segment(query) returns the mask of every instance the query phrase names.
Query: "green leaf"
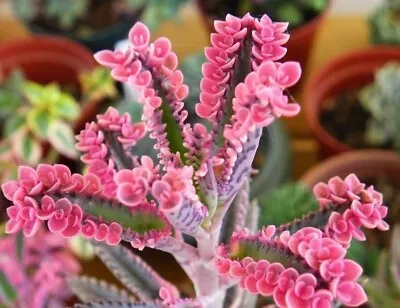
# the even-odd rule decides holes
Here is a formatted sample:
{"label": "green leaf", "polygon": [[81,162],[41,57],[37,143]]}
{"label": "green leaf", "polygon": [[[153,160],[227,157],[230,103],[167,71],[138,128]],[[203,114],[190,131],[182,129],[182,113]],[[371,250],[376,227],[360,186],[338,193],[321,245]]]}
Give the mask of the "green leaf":
{"label": "green leaf", "polygon": [[380,252],[378,248],[367,243],[366,242],[352,241],[351,245],[347,252],[346,257],[355,261],[363,267],[363,271],[365,275],[370,276],[374,276],[377,271],[377,267],[379,262]]}
{"label": "green leaf", "polygon": [[24,83],[23,89],[23,93],[28,100],[32,105],[43,105],[45,97],[44,96],[44,87],[38,84],[33,82],[28,81]]}
{"label": "green leaf", "polygon": [[127,248],[121,245],[115,246],[110,246],[96,242],[95,249],[96,254],[114,275],[125,287],[142,300],[147,300],[159,298],[159,291],[162,286],[169,283],[164,280],[146,263],[138,256],[134,254]]}
{"label": "green leaf", "polygon": [[167,138],[169,142],[171,152],[174,153],[180,152],[180,156],[183,162],[186,162],[185,154],[187,150],[183,145],[183,139],[181,133],[181,129],[175,119],[172,113],[170,106],[166,102],[162,102],[162,109],[163,112],[162,117],[162,122],[166,124],[166,128]]}
{"label": "green leaf", "polygon": [[23,232],[21,231],[19,232],[18,232],[15,239],[16,243],[16,255],[19,261],[21,261],[23,256],[24,238]]}
{"label": "green leaf", "polygon": [[0,270],[0,294],[1,294],[0,298],[4,298],[6,302],[10,302],[10,303],[14,302],[17,298],[17,294],[15,289],[14,288],[10,283],[4,273]]}
{"label": "green leaf", "polygon": [[4,126],[4,129],[3,133],[4,137],[8,137],[20,129],[26,124],[26,120],[25,115],[19,114],[21,113],[17,113],[13,115],[12,115],[6,119]]}
{"label": "green leaf", "polygon": [[29,135],[27,131],[18,131],[13,137],[11,141],[13,145],[14,150],[17,157],[19,159],[24,163],[31,165],[35,165],[39,162],[42,155],[42,150],[41,146],[39,142]]}
{"label": "green leaf", "polygon": [[91,260],[95,257],[93,245],[88,240],[81,236],[76,236],[69,240],[69,245],[71,249],[80,259],[87,260]]}
{"label": "green leaf", "polygon": [[151,231],[155,232],[160,231],[165,231],[169,226],[169,224],[159,211],[152,206],[144,204],[136,206],[135,208],[130,209],[123,205],[122,204],[114,203],[108,200],[78,196],[74,197],[68,196],[72,202],[80,205],[87,215],[97,217],[101,217],[102,220],[108,222],[118,222],[125,229],[143,235]]}
{"label": "green leaf", "polygon": [[12,115],[24,104],[22,93],[21,89],[23,88],[24,80],[23,74],[17,69],[12,71],[7,79],[3,81],[0,80],[0,116],[5,117]]}
{"label": "green leaf", "polygon": [[94,70],[86,71],[80,74],[79,78],[84,95],[86,100],[92,100],[96,101],[101,100],[105,98],[115,98],[118,94],[115,83],[110,74],[109,70],[101,66],[97,66]]}
{"label": "green leaf", "polygon": [[79,116],[80,110],[80,106],[72,96],[66,93],[61,93],[58,99],[59,100],[54,101],[54,104],[53,104],[51,109],[54,114],[58,117],[62,117],[68,120],[74,120]]}
{"label": "green leaf", "polygon": [[121,289],[102,280],[98,280],[93,277],[81,276],[68,279],[68,284],[71,290],[81,301],[85,302],[105,300],[110,301],[114,301],[133,302],[135,301],[134,297],[130,296],[127,291]]}
{"label": "green leaf", "polygon": [[202,68],[202,64],[206,62],[205,56],[203,52],[197,54],[186,57],[182,63],[180,67],[182,72],[185,77],[185,82],[189,87],[190,91],[188,96],[185,101],[185,106],[189,113],[189,117],[197,117],[195,111],[195,105],[199,102],[200,90],[199,85],[202,77],[202,73],[201,68]]}
{"label": "green leaf", "polygon": [[271,225],[269,224],[280,225],[286,223],[307,213],[318,208],[318,204],[316,199],[308,188],[304,185],[300,183],[289,183],[275,190],[263,197],[259,198],[260,208],[261,208],[260,223],[262,225]]}
{"label": "green leaf", "polygon": [[246,257],[250,257],[257,261],[260,260],[266,260],[271,263],[281,263],[285,268],[293,267],[301,273],[309,271],[309,267],[304,267],[304,262],[299,256],[292,253],[289,248],[277,244],[273,242],[269,243],[265,242],[261,242],[255,239],[240,239],[231,244],[231,257],[233,260],[238,259],[242,259]]}
{"label": "green leaf", "polygon": [[49,141],[54,148],[62,154],[66,156],[71,158],[75,158],[78,156],[75,147],[75,139],[74,134],[72,128],[63,122],[57,121],[53,121],[50,126],[49,131],[51,132],[48,136]]}
{"label": "green leaf", "polygon": [[48,112],[42,111],[39,109],[32,109],[27,115],[27,123],[29,127],[36,136],[43,140],[44,139],[48,138],[49,134],[49,130],[51,125],[54,120]]}

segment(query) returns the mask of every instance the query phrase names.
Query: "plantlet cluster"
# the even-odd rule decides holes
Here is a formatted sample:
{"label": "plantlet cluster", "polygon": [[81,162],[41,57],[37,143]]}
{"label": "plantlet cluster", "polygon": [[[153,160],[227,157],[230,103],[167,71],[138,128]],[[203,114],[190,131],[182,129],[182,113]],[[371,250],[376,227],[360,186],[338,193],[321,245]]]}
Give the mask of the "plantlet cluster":
{"label": "plantlet cluster", "polygon": [[[250,307],[256,303],[245,294],[273,297],[277,306],[293,308],[330,307],[333,302],[356,307],[368,300],[359,279],[363,268],[345,256],[352,240],[366,240],[362,228],[385,230],[390,228],[384,219],[388,213],[380,193],[361,183],[354,174],[343,179],[336,177],[315,187],[314,192],[320,208],[288,224],[265,226],[258,230],[258,204],[249,198],[251,168],[263,129],[282,116],[295,116],[301,109],[287,92],[301,77],[300,65],[294,62],[279,62],[286,53],[284,45],[289,39],[286,22],[274,22],[265,14],[259,19],[248,14],[241,18],[227,15],[226,20],[215,22],[216,33],[211,34],[211,46],[205,49],[206,61],[202,67],[200,101],[195,108],[197,115],[210,122],[210,131],[201,123],[189,124],[183,102],[189,91],[168,38],[158,38],[150,44],[150,32],[144,24],[136,23],[129,33],[130,47],[125,51],[101,51],[94,56],[100,64],[111,69],[112,78],[130,85],[137,93],[143,108],[142,122],[132,124],[129,114],[120,114],[111,107],[77,135],[77,149],[82,152],[82,160],[88,167],[86,174],[72,174],[66,166],[41,164],[36,168],[20,167],[17,180],[2,184],[3,195],[13,203],[7,210],[9,218],[6,228],[7,233],[23,232],[27,237],[35,235],[44,223],[51,232],[67,237],[82,236],[93,241],[97,254],[132,295],[94,279],[78,278],[70,280],[71,287],[85,304],[79,304],[75,307],[222,307],[229,304]],[[161,277],[127,248],[121,245],[121,241],[129,242],[134,248],[143,249],[147,247],[164,251],[173,255],[192,281],[197,296],[183,299],[175,286]],[[138,157],[132,154],[132,149],[148,132],[155,141],[159,161],[146,156]],[[197,243],[196,247],[185,242],[183,235],[192,237]]]}

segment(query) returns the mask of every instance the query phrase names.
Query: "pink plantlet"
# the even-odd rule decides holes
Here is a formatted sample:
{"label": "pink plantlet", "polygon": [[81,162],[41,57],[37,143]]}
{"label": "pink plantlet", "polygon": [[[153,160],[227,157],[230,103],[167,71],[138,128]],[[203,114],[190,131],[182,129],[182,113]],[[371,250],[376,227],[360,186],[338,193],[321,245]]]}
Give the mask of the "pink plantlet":
{"label": "pink plantlet", "polygon": [[[18,234],[0,237],[0,271],[8,282],[15,293],[16,297],[12,299],[8,298],[6,293],[0,294],[0,303],[9,307],[28,307],[37,308],[46,307],[46,303],[51,303],[56,306],[60,307],[65,306],[65,301],[69,299],[72,295],[67,285],[66,278],[70,278],[76,275],[80,270],[80,266],[78,262],[68,249],[68,242],[62,236],[50,233],[41,228],[33,236],[23,239],[22,245],[18,243]],[[21,245],[20,249],[17,245]]]}
{"label": "pink plantlet", "polygon": [[[259,19],[248,14],[241,18],[228,15],[225,20],[215,22],[216,33],[211,34],[211,46],[205,49],[206,61],[203,65],[199,102],[195,107],[197,115],[212,124],[210,132],[202,123],[188,123],[184,101],[189,92],[169,39],[161,38],[151,41],[149,29],[141,23],[135,24],[129,33],[129,46],[126,51],[101,51],[95,55],[96,61],[111,70],[111,76],[132,88],[143,107],[142,122],[132,123],[130,114],[120,114],[116,109],[110,108],[85,127],[77,137],[77,148],[82,154],[81,159],[88,167],[85,175],[74,174],[64,165],[40,165],[36,168],[20,167],[17,180],[2,184],[3,195],[13,204],[8,208],[7,233],[24,232],[25,236],[35,236],[43,223],[53,233],[65,238],[79,236],[92,240],[96,253],[131,294],[92,278],[76,277],[68,282],[81,301],[92,303],[76,307],[214,307],[223,307],[226,298],[240,304],[244,298],[243,288],[253,297],[258,295],[272,297],[278,307],[301,308],[328,308],[334,301],[351,307],[363,304],[367,298],[362,286],[357,282],[362,273],[362,267],[345,257],[352,240],[365,240],[363,228],[385,230],[389,228],[385,220],[387,210],[380,193],[360,182],[354,174],[343,179],[336,177],[315,186],[314,193],[321,207],[286,225],[258,227],[258,203],[250,198],[252,164],[264,129],[282,116],[293,117],[301,110],[287,90],[299,81],[302,70],[296,62],[280,62],[287,50],[283,45],[289,40],[288,23],[274,23],[266,14]],[[177,288],[162,278],[127,248],[120,241],[128,242],[135,249],[153,248],[172,254],[192,281],[196,292],[196,298],[182,299]],[[135,146],[147,133],[155,142],[156,158],[133,156]],[[194,246],[184,241],[184,234],[192,237],[198,245]],[[135,304],[132,295],[141,301]]]}

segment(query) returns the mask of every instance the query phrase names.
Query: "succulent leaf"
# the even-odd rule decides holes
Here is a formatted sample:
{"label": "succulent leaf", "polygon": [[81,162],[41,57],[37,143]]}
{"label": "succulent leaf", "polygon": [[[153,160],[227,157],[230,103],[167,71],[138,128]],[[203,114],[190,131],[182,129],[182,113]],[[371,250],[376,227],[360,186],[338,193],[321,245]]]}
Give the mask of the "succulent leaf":
{"label": "succulent leaf", "polygon": [[164,306],[160,303],[135,303],[116,301],[93,301],[88,303],[80,304],[75,304],[74,308],[163,308]]}
{"label": "succulent leaf", "polygon": [[115,286],[108,283],[104,281],[98,280],[93,277],[81,276],[68,279],[68,284],[71,290],[81,301],[85,302],[106,300],[111,301],[134,302],[135,298],[130,295],[124,290],[119,289]]}

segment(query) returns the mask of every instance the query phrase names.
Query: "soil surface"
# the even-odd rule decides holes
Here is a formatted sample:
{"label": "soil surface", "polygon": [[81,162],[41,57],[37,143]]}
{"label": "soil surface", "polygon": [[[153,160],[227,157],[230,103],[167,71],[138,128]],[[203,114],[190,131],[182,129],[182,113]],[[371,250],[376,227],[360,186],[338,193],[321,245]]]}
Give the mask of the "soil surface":
{"label": "soil surface", "polygon": [[[320,118],[321,125],[334,137],[353,148],[359,149],[372,148],[376,148],[376,145],[370,144],[365,137],[365,133],[370,116],[369,112],[363,108],[357,96],[359,90],[355,88],[355,90],[344,92],[335,97],[332,97],[328,99],[323,103]],[[392,148],[391,144],[386,144],[380,148],[388,149]]]}

